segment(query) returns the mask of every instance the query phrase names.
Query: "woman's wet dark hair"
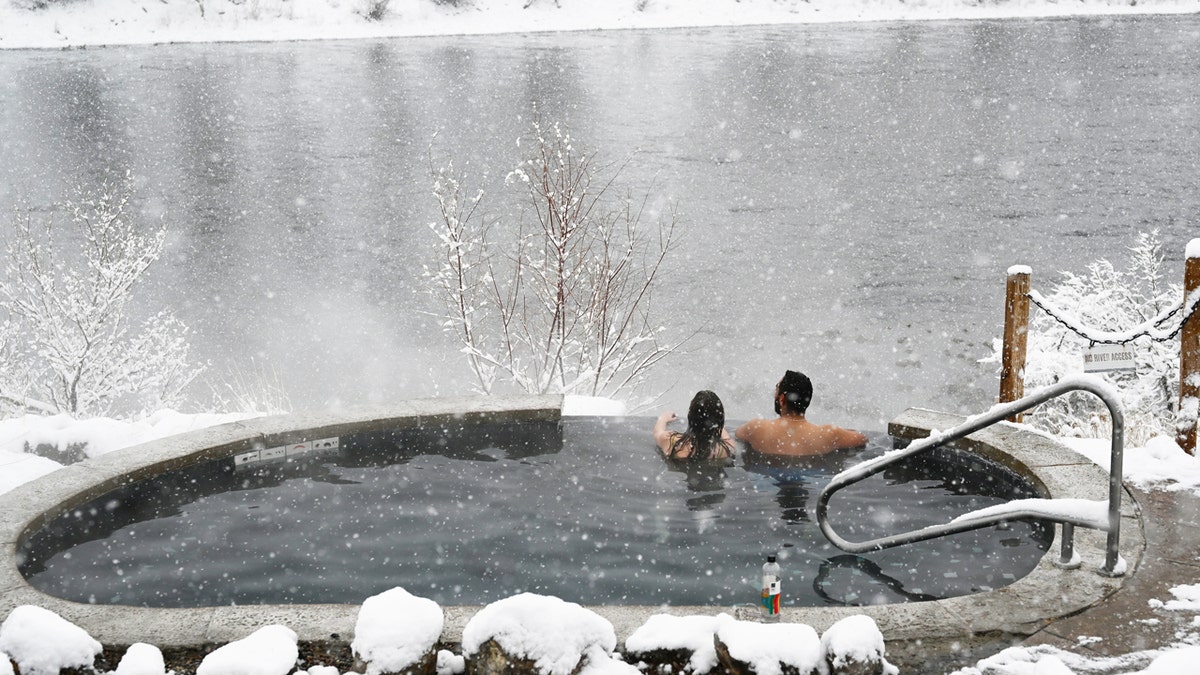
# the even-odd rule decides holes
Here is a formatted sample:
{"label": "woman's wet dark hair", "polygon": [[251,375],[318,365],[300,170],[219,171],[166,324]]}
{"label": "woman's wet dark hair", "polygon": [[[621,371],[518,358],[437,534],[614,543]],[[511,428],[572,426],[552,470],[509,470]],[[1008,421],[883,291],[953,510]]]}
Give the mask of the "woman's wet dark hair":
{"label": "woman's wet dark hair", "polygon": [[713,391],[701,390],[695,394],[689,406],[687,417],[688,427],[685,432],[676,436],[672,441],[670,455],[674,456],[682,443],[687,442],[692,447],[689,459],[702,460],[712,458],[722,451],[725,456],[732,456],[732,448],[722,440],[725,421],[725,414],[723,404],[718,396]]}

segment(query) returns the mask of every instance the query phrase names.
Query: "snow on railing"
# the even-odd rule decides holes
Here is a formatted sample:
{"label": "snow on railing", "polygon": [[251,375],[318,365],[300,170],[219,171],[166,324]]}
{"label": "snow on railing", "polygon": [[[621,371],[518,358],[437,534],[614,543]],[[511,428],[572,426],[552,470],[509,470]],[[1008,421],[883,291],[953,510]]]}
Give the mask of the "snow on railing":
{"label": "snow on railing", "polygon": [[[1124,573],[1124,564],[1119,555],[1119,539],[1124,426],[1124,416],[1115,387],[1099,378],[1089,375],[1076,375],[1015,401],[996,405],[987,412],[970,418],[954,428],[917,441],[908,446],[852,467],[836,475],[822,491],[817,501],[816,514],[820,528],[831,543],[850,553],[874,551],[977,529],[1020,518],[1039,518],[1063,524],[1061,565],[1070,566],[1075,560],[1073,548],[1073,528],[1077,525],[1107,532],[1106,559],[1102,572],[1116,577]],[[1112,422],[1112,434],[1108,502],[1091,502],[1075,499],[1053,500],[1021,500],[965,514],[947,523],[862,542],[852,542],[843,538],[833,528],[828,517],[828,504],[834,493],[880,472],[897,461],[945,445],[1012,417],[1054,398],[1073,391],[1087,391],[1101,399],[1108,408]]]}
{"label": "snow on railing", "polygon": [[[1030,290],[1029,299],[1052,318],[1084,339],[1097,344],[1125,344],[1142,337],[1148,337],[1156,341],[1168,341],[1178,335],[1184,322],[1195,312],[1200,302],[1200,292],[1193,292],[1188,298],[1186,303],[1178,303],[1136,326],[1122,331],[1110,331],[1084,325],[1079,319],[1056,305],[1036,290]],[[1181,318],[1169,326],[1161,325],[1180,312],[1184,310]]]}
{"label": "snow on railing", "polygon": [[1076,499],[1053,499],[1031,498],[1020,499],[975,510],[956,517],[950,522],[959,523],[987,519],[990,523],[995,516],[1014,520],[1020,518],[1033,517],[1060,522],[1070,522],[1093,529],[1102,530],[1107,529],[1107,501]]}

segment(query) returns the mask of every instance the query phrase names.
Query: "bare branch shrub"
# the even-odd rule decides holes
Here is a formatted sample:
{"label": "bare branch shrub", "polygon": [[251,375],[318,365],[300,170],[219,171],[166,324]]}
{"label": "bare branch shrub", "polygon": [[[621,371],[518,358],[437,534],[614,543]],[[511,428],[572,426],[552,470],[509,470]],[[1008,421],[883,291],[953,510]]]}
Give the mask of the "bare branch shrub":
{"label": "bare branch shrub", "polygon": [[678,217],[674,210],[649,223],[648,193],[637,199],[614,188],[622,166],[597,167],[594,155],[579,151],[558,124],[548,128],[533,123],[532,157],[521,163],[504,181],[524,206],[514,222],[506,223],[481,216],[484,192],[466,198],[452,164],[436,172],[434,194],[439,204],[440,220],[430,225],[438,240],[439,262],[434,270],[426,269],[431,291],[442,307],[442,328],[457,339],[482,392],[491,393],[500,376],[526,393],[571,393],[605,397],[636,389],[650,370],[680,345],[662,341],[663,328],[652,320],[653,288],[676,241]]}
{"label": "bare branch shrub", "polygon": [[291,413],[293,408],[289,394],[277,369],[250,359],[248,368],[236,364],[231,374],[222,379],[219,385],[210,385],[212,390],[212,409],[229,411],[254,412],[270,415]]}
{"label": "bare branch shrub", "polygon": [[132,327],[126,311],[136,284],[161,254],[166,234],[165,226],[143,234],[130,213],[132,182],[128,176],[117,184],[108,183],[61,209],[68,215],[65,229],[52,214],[37,222],[27,209],[14,215],[4,274],[0,281],[0,351],[5,367],[0,373],[0,412],[68,413],[87,416],[138,413],[179,403],[183,390],[201,370],[188,365],[188,328],[167,309]]}

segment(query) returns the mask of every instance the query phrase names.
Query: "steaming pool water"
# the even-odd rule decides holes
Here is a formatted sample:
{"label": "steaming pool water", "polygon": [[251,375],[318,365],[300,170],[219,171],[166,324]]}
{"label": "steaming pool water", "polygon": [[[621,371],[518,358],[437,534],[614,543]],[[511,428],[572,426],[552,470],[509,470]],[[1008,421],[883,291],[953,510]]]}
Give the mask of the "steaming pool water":
{"label": "steaming pool water", "polygon": [[[1027,574],[1048,549],[1054,529],[1039,523],[1020,522],[862,556],[845,555],[826,541],[811,516],[818,492],[834,473],[892,448],[892,438],[874,434],[867,448],[817,459],[769,462],[743,449],[732,465],[692,469],[667,463],[654,451],[647,418],[565,417],[560,420],[422,427],[324,438],[198,464],[119,488],[50,521],[22,543],[19,568],[33,586],[50,595],[80,602],[165,607],[290,603],[353,603],[397,585],[446,605],[485,604],[525,590],[594,605],[753,605],[764,554],[778,551],[784,570],[785,605],[870,604],[937,599],[1003,587]],[[855,540],[946,521],[959,513],[1035,493],[1026,481],[1002,466],[947,450],[911,461],[839,494],[829,509],[840,531]]]}

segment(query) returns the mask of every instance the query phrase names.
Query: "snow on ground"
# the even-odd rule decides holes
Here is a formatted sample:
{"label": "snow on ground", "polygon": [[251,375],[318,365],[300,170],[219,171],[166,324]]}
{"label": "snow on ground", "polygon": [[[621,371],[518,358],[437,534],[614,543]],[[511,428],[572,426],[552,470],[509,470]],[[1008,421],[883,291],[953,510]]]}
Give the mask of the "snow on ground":
{"label": "snow on ground", "polygon": [[[1200,646],[1182,646],[1154,652],[1139,653],[1107,658],[1090,658],[1049,647],[1017,648],[1008,649],[981,661],[974,667],[960,670],[952,675],[1071,675],[1089,673],[1108,673],[1124,675],[1190,675],[1196,672],[1195,665],[1200,657]],[[1148,663],[1144,668],[1137,664]]]}
{"label": "snow on ground", "polygon": [[[1125,482],[1145,490],[1186,491],[1200,497],[1200,460],[1186,453],[1171,438],[1160,436],[1152,438],[1144,447],[1126,447],[1122,463]],[[1058,438],[1056,439],[1108,471],[1110,466],[1111,443],[1109,439]]]}
{"label": "snow on ground", "polygon": [[1200,0],[867,0],[257,0],[84,0],[79,2],[24,0],[0,0],[0,49],[75,47],[106,44],[321,39],[546,31],[895,20],[973,19],[1041,16],[1200,12]]}
{"label": "snow on ground", "polygon": [[1169,590],[1176,599],[1164,602],[1157,600],[1151,600],[1149,604],[1153,607],[1160,607],[1167,610],[1179,610],[1200,612],[1200,584],[1174,586]]}
{"label": "snow on ground", "polygon": [[211,413],[185,414],[170,410],[165,410],[136,421],[127,421],[105,418],[77,420],[68,415],[42,416],[30,415],[9,419],[0,419],[0,494],[62,467],[63,463],[35,454],[40,446],[65,452],[74,447],[88,457],[95,457],[115,450],[198,429],[257,416],[253,413],[217,414]]}

